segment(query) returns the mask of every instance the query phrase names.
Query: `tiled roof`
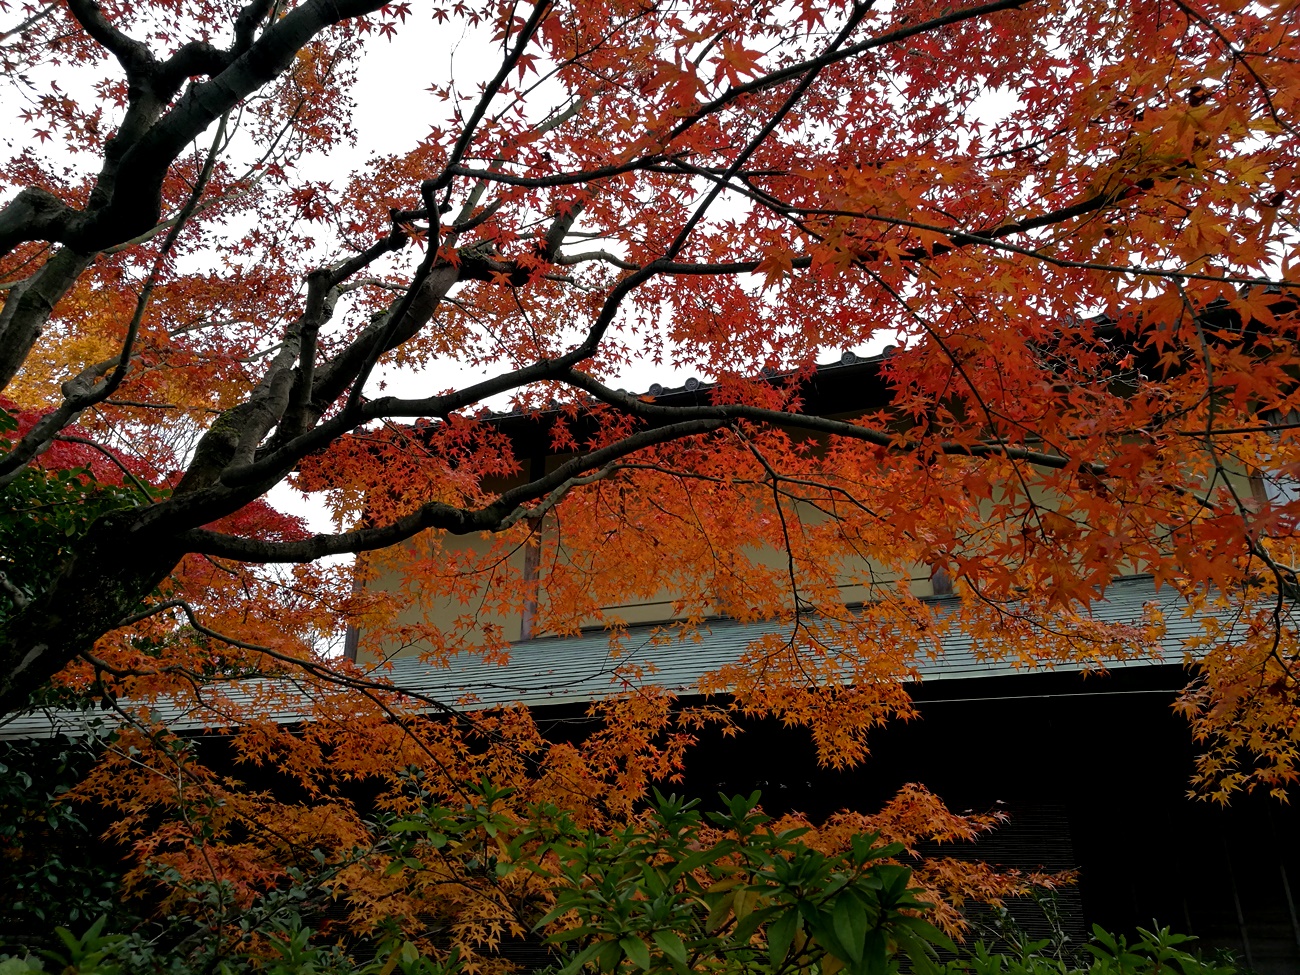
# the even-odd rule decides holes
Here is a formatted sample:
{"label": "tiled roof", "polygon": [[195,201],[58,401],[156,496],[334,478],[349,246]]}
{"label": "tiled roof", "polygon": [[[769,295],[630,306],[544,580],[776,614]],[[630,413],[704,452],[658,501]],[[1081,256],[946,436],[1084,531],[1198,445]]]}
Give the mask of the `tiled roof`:
{"label": "tiled roof", "polygon": [[[399,658],[374,675],[406,691],[468,710],[517,703],[535,706],[584,704],[643,684],[685,695],[698,693],[701,678],[739,660],[746,647],[757,638],[787,629],[780,623],[744,624],[721,618],[686,640],[666,639],[662,625],[628,629],[616,656],[605,632],[563,638],[541,638],[514,644],[507,665],[487,662],[474,655],[458,656],[449,667],[437,667],[414,656]],[[1171,587],[1156,588],[1149,576],[1132,576],[1116,580],[1090,609],[1091,619],[1099,623],[1143,625],[1150,605],[1155,603],[1165,619],[1162,639],[1143,656],[1107,663],[1109,669],[1182,662],[1186,639],[1201,634],[1201,622],[1185,614],[1182,602]],[[920,661],[918,669],[923,682],[967,680],[1024,673],[1013,661],[989,659],[978,653],[969,637],[954,629],[944,637],[940,654]],[[0,739],[21,739],[84,732],[88,720],[112,724],[112,713],[46,709],[12,718],[0,726]],[[179,707],[158,704],[155,713],[177,730],[200,730],[207,722]],[[250,703],[254,694],[267,687],[262,680],[224,686],[223,691],[234,703]],[[304,720],[306,707],[281,710],[274,719],[287,724]],[[1056,672],[1078,672],[1086,667],[1082,662],[1057,663]],[[939,598],[931,601],[940,612],[957,601]],[[629,668],[646,671],[645,677],[628,676]],[[1232,621],[1225,616],[1222,623],[1230,629]]]}
{"label": "tiled roof", "polygon": [[[631,627],[614,657],[607,634],[600,632],[565,638],[541,638],[515,644],[505,667],[468,656],[448,669],[434,667],[413,657],[395,659],[387,676],[397,685],[435,699],[454,701],[471,695],[477,708],[520,702],[531,706],[586,703],[642,683],[682,694],[698,693],[700,678],[738,660],[749,643],[767,634],[788,632],[788,626],[779,623],[743,624],[727,618],[713,622],[695,639],[664,641],[663,626]],[[1108,667],[1148,666],[1154,663],[1182,663],[1185,639],[1201,634],[1200,622],[1185,615],[1180,597],[1169,586],[1158,590],[1149,576],[1133,576],[1116,580],[1091,608],[1091,618],[1100,623],[1142,625],[1146,620],[1147,605],[1156,603],[1164,615],[1164,634],[1159,647],[1143,658],[1114,661]],[[954,630],[945,635],[939,656],[920,660],[918,668],[923,682],[963,680],[1023,672],[1008,660],[991,660],[979,655],[968,636]],[[654,672],[638,681],[625,675],[638,666]],[[1057,671],[1081,671],[1084,663],[1057,664]],[[956,599],[931,599],[941,609]]]}

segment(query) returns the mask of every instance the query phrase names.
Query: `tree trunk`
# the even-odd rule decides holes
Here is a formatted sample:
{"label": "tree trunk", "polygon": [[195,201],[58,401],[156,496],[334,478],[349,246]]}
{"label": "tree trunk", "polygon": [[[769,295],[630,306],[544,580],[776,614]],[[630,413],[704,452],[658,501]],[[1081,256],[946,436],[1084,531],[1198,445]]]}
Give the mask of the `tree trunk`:
{"label": "tree trunk", "polygon": [[0,715],[27,708],[36,694],[59,671],[81,653],[91,651],[97,639],[138,608],[143,600],[165,579],[181,558],[181,550],[156,537],[144,538],[133,528],[138,512],[113,512],[98,519],[78,546],[67,566],[46,590],[8,620],[0,632]]}

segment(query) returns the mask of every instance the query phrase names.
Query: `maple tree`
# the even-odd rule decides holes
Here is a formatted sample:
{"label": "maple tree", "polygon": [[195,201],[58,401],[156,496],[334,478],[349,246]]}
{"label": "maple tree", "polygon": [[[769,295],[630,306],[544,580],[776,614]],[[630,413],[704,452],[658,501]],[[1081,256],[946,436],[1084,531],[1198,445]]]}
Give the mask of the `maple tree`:
{"label": "maple tree", "polygon": [[[1180,706],[1204,746],[1198,784],[1220,797],[1257,785],[1281,792],[1296,778],[1296,635],[1286,611],[1297,590],[1296,288],[1297,8],[1288,2],[997,0],[956,4],[603,0],[496,2],[8,0],[0,54],[24,134],[0,163],[0,377],[6,398],[0,478],[15,531],[41,558],[6,557],[0,577],[0,711],[53,695],[99,699],[129,722],[90,787],[122,804],[120,834],[194,872],[227,868],[255,885],[321,837],[346,850],[367,830],[340,795],[355,779],[388,783],[380,806],[401,807],[400,770],[436,768],[446,797],[480,776],[517,785],[521,802],[554,797],[593,821],[629,815],[651,782],[676,774],[694,728],[761,714],[808,727],[827,763],[861,760],[870,728],[913,710],[904,682],[954,627],[990,656],[1023,664],[1108,661],[1147,652],[1162,625],[1102,627],[1084,612],[1116,575],[1140,570],[1179,590],[1207,623]],[[330,655],[330,636],[355,623],[378,645],[418,644],[430,659],[509,650],[492,613],[535,603],[537,632],[624,623],[609,606],[662,593],[687,631],[712,614],[787,623],[701,689],[730,694],[687,709],[655,695],[618,694],[599,706],[609,723],[580,744],[549,742],[520,709],[416,720],[415,713],[457,703],[421,700]],[[312,162],[355,139],[351,89],[360,60],[422,19],[444,38],[474,31],[497,58],[485,74],[434,82],[442,119],[407,152],[372,157],[345,178],[322,181]],[[293,778],[312,804],[239,791],[149,719],[148,704],[164,697],[229,730],[235,755]],[[873,348],[895,344],[876,376],[885,398],[845,419],[804,408],[815,361],[828,349]],[[690,401],[627,394],[613,385],[636,362],[707,375],[712,385]],[[314,534],[264,501],[283,482],[329,495],[338,531]],[[942,568],[956,583],[961,609],[943,615],[907,588],[918,566]],[[550,417],[536,466],[489,408]],[[396,572],[400,585],[357,589],[328,557],[352,554],[365,578]],[[452,624],[413,621],[408,609],[470,599]],[[422,377],[420,396],[389,393],[381,381],[402,371]],[[451,363],[481,377],[444,389],[432,367]],[[545,573],[530,579],[508,557],[531,544]],[[311,718],[292,735],[266,717],[278,706]]]}

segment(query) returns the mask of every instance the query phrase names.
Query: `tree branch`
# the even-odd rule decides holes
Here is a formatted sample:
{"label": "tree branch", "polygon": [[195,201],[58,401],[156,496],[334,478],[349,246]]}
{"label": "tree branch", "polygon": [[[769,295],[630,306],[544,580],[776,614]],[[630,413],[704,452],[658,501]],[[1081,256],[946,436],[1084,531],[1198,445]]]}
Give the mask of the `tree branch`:
{"label": "tree branch", "polygon": [[726,421],[695,419],[638,432],[612,445],[576,457],[541,478],[501,493],[489,506],[471,510],[433,501],[385,526],[329,535],[319,534],[297,542],[276,542],[226,535],[207,529],[194,529],[183,533],[179,538],[189,551],[250,562],[311,562],[328,555],[352,554],[398,544],[426,529],[435,528],[457,535],[502,531],[527,513],[516,514],[517,507],[544,497],[560,487],[572,488],[583,473],[646,447],[712,431],[724,426]]}
{"label": "tree branch", "polygon": [[[902,453],[915,452],[923,446],[896,435],[840,420],[738,404],[711,406],[672,406],[647,402],[638,397],[611,389],[588,375],[572,369],[562,380],[623,411],[647,420],[676,423],[686,419],[714,420],[725,423],[741,419],[823,433],[866,442]],[[1049,469],[1067,469],[1078,463],[1079,468],[1099,477],[1107,475],[1105,464],[1078,462],[1069,456],[1045,453],[1006,443],[969,443],[941,442],[935,449],[949,456],[998,457],[1019,460]]]}
{"label": "tree branch", "polygon": [[702,104],[693,112],[683,117],[664,140],[668,145],[683,134],[699,120],[746,96],[797,78],[812,70],[818,71],[831,65],[881,47],[888,46],[937,29],[1006,10],[1021,8],[1034,0],[996,0],[986,4],[948,12],[929,20],[921,21],[840,49],[828,51],[820,56],[787,66],[744,84],[734,86],[717,98]]}
{"label": "tree branch", "polygon": [[62,442],[74,443],[89,447],[102,455],[111,463],[118,468],[125,478],[129,480],[150,504],[157,503],[154,494],[149,489],[123,462],[118,456],[106,447],[91,439],[79,436],[66,434],[58,434],[53,439]]}
{"label": "tree branch", "polygon": [[[119,626],[127,626],[171,609],[180,609],[194,630],[208,637],[238,648],[265,655],[280,662],[306,671],[328,683],[346,687],[391,693],[414,699],[471,727],[477,727],[477,723],[469,716],[445,703],[412,690],[404,689],[394,684],[378,682],[353,675],[340,673],[325,665],[309,659],[305,659],[282,653],[264,645],[249,643],[216,631],[202,623],[192,605],[185,600],[171,599],[149,606],[144,610],[120,621]],[[107,672],[114,672],[105,664]]]}
{"label": "tree branch", "polygon": [[105,17],[95,0],[66,0],[69,10],[88,35],[113,55],[122,67],[131,83],[138,85],[147,82],[157,67],[157,60],[144,43],[130,37],[115,26]]}
{"label": "tree branch", "polygon": [[554,254],[553,263],[566,266],[571,266],[587,262],[598,261],[610,264],[624,270],[633,271],[639,270],[641,266],[625,260],[606,250],[598,250],[584,252],[572,255]]}
{"label": "tree branch", "polygon": [[[190,196],[168,232],[139,295],[118,356],[85,370],[62,388],[64,399],[59,407],[43,416],[0,460],[0,486],[11,481],[18,471],[44,450],[56,432],[73,423],[84,410],[110,397],[122,383],[131,365],[135,343],[143,317],[164,264],[179,234],[195,210],[214,169],[219,144],[224,136],[226,120],[223,118]],[[46,266],[51,267],[65,253],[72,255],[65,260],[72,265],[56,282],[64,292],[75,277],[67,278],[74,269],[78,276],[90,261],[66,249]],[[24,358],[37,334],[32,334],[27,347],[20,350]],[[44,322],[52,308],[51,304],[36,321]],[[114,370],[104,380],[94,383],[109,367]],[[5,319],[0,311],[0,324]]]}
{"label": "tree branch", "polygon": [[[461,131],[449,155],[442,173],[432,182],[432,192],[449,188],[455,174],[452,170],[460,164],[490,104],[518,63],[525,50],[551,9],[551,0],[539,0],[522,28],[514,45],[504,59],[497,73],[485,86],[470,116],[461,127]],[[437,209],[426,200],[426,206],[430,211],[430,221],[436,220]]]}
{"label": "tree branch", "polygon": [[[89,209],[79,212],[60,203],[54,208],[51,195],[28,188],[0,211],[0,257],[24,241],[42,239],[65,244],[82,253],[96,252],[149,230],[160,219],[162,183],[175,158],[216,120],[288,69],[301,49],[321,31],[344,20],[368,14],[382,6],[385,0],[308,0],[275,22],[214,78],[191,87],[168,111],[126,142],[111,168],[111,179],[102,181]],[[95,27],[124,57],[142,65],[144,54],[132,54],[125,42]],[[97,12],[90,0],[74,0],[93,26]],[[259,4],[244,8],[255,28]],[[162,80],[177,80],[156,78],[162,96]]]}
{"label": "tree branch", "polygon": [[21,190],[14,199],[0,209],[0,256],[8,254],[20,243],[30,240],[60,240],[66,235],[68,226],[79,213],[49,191],[37,186],[28,186]]}

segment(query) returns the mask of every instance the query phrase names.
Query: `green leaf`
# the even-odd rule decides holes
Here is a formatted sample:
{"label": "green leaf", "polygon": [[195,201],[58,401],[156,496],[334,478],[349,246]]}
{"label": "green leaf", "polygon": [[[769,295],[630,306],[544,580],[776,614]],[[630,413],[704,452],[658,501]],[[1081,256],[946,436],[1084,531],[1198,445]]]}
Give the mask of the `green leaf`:
{"label": "green leaf", "polygon": [[712,907],[706,920],[705,929],[710,932],[715,931],[721,927],[731,912],[733,898],[733,894],[729,892],[716,902]]}
{"label": "green leaf", "polygon": [[884,934],[878,927],[869,931],[862,945],[862,951],[863,967],[869,972],[878,972],[885,973],[891,971],[889,946]]}
{"label": "green leaf", "polygon": [[745,944],[759,927],[781,909],[779,906],[764,908],[747,913],[743,919],[739,921],[732,935],[732,939],[739,944]]}
{"label": "green leaf", "polygon": [[674,873],[679,875],[690,872],[713,862],[717,859],[717,852],[713,847],[695,852],[674,865]]}
{"label": "green leaf", "polygon": [[557,944],[588,936],[594,933],[596,929],[586,925],[551,934],[545,939],[548,943]]}
{"label": "green leaf", "polygon": [[627,958],[638,967],[644,970],[650,970],[650,953],[647,945],[640,937],[629,935],[619,939],[619,945],[623,950]]}
{"label": "green leaf", "polygon": [[843,891],[836,900],[832,912],[832,925],[837,938],[844,947],[851,961],[857,962],[862,959],[863,943],[868,930],[868,921],[864,907],[849,891]]}
{"label": "green leaf", "polygon": [[421,831],[427,829],[427,824],[416,820],[404,820],[390,824],[387,828],[389,832],[398,833],[404,832]]}
{"label": "green leaf", "polygon": [[56,936],[61,940],[72,955],[72,960],[76,960],[79,956],[81,948],[81,942],[72,933],[62,926],[58,926],[55,930]]}
{"label": "green leaf", "polygon": [[674,962],[682,966],[686,966],[688,962],[688,956],[685,946],[677,933],[671,930],[660,930],[654,932],[652,937],[656,945],[663,951],[665,956]]}
{"label": "green leaf", "polygon": [[757,892],[746,887],[741,887],[735,892],[732,904],[732,908],[738,921],[743,921],[754,908],[759,900]]}
{"label": "green leaf", "polygon": [[939,970],[934,960],[933,950],[920,938],[906,928],[899,928],[894,931],[894,936],[898,944],[907,956],[914,970],[919,975],[939,975]]}
{"label": "green leaf", "polygon": [[565,964],[561,970],[561,975],[574,975],[581,970],[584,964],[593,958],[611,942],[605,941],[598,941],[585,948]]}
{"label": "green leaf", "polygon": [[601,943],[596,959],[601,970],[605,972],[612,972],[617,968],[619,961],[623,956],[624,951],[618,941],[610,940]]}
{"label": "green leaf", "polygon": [[897,923],[910,929],[926,942],[945,951],[955,954],[958,952],[957,946],[937,927],[923,918],[912,916],[904,916],[897,919]]}
{"label": "green leaf", "polygon": [[767,933],[769,960],[773,969],[779,968],[785,961],[799,923],[799,915],[796,909],[790,908],[768,925]]}

